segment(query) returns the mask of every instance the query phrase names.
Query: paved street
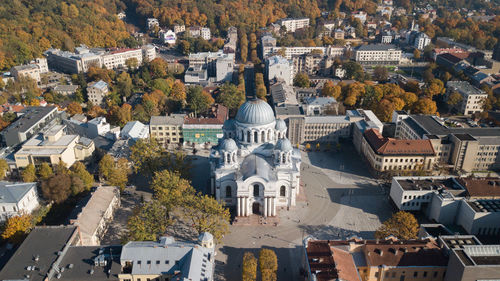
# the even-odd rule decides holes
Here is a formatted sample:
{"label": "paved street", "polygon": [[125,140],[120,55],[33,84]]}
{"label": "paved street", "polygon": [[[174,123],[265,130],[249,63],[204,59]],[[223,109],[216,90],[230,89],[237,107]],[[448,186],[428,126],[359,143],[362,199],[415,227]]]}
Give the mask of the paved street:
{"label": "paved street", "polygon": [[303,163],[302,180],[305,185],[305,191],[308,201],[298,201],[297,206],[289,211],[283,210],[279,212],[281,223],[277,226],[231,226],[231,233],[224,238],[222,246],[218,249],[217,258],[218,263],[216,276],[218,280],[239,280],[241,275],[241,261],[244,251],[253,251],[256,255],[260,247],[272,248],[278,254],[278,280],[299,280],[300,260],[302,256],[301,245],[302,239],[308,235],[312,235],[320,239],[327,239],[344,238],[355,235],[365,238],[373,238],[374,232],[380,225],[382,221],[388,218],[392,211],[386,196],[376,182],[369,177],[366,167],[354,150],[348,146],[338,153],[318,152],[303,153]]}

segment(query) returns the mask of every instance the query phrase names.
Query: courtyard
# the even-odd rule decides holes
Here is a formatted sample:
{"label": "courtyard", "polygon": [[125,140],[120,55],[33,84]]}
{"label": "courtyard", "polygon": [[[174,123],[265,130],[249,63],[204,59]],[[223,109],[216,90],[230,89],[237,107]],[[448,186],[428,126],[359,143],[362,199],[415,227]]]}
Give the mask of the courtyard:
{"label": "courtyard", "polygon": [[382,188],[380,184],[369,175],[367,168],[352,146],[344,145],[339,152],[303,152],[301,177],[303,185],[301,200],[297,200],[297,206],[289,210],[283,209],[278,212],[280,222],[277,226],[265,225],[239,226],[232,225],[230,229],[231,233],[224,238],[217,251],[216,280],[239,280],[241,276],[241,263],[244,252],[251,251],[257,256],[258,250],[262,247],[273,249],[278,257],[278,280],[300,280],[301,259],[303,255],[301,248],[302,240],[310,234],[319,239],[344,239],[352,236],[356,236],[367,239],[374,238],[375,230],[380,226],[382,222],[390,217],[393,211],[388,198],[388,192]]}

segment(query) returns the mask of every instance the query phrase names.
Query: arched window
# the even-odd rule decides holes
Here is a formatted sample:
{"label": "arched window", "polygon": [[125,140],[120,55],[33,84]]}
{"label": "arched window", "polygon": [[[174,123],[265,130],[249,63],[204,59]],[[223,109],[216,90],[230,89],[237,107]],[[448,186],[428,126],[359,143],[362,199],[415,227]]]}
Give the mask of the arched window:
{"label": "arched window", "polygon": [[229,186],[226,186],[226,193],[225,193],[227,198],[233,197],[232,196],[232,190],[231,186],[227,185]]}
{"label": "arched window", "polygon": [[258,137],[258,132],[255,131],[254,134],[254,142],[257,143],[259,142]]}
{"label": "arched window", "polygon": [[243,141],[244,139],[244,133],[242,129],[240,132],[240,141]]}
{"label": "arched window", "polygon": [[267,132],[263,131],[261,133],[261,142],[264,143],[266,142],[265,136],[266,138],[266,133]]}
{"label": "arched window", "polygon": [[251,138],[251,132],[249,131],[247,131],[247,142],[250,142]]}
{"label": "arched window", "polygon": [[286,155],[287,154],[283,153],[282,158],[282,162],[285,163],[286,163]]}
{"label": "arched window", "polygon": [[258,184],[255,184],[253,187],[253,193],[254,197],[259,197],[260,193],[260,192],[259,188],[260,189]]}
{"label": "arched window", "polygon": [[285,197],[286,195],[286,188],[285,186],[281,186],[280,189],[280,195],[281,197]]}

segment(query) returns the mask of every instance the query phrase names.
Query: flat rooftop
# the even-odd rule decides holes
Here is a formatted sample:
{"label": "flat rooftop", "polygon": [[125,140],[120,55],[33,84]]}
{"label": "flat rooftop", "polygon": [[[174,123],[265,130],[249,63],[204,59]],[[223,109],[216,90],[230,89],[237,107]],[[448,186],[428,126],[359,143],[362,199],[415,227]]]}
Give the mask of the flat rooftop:
{"label": "flat rooftop", "polygon": [[56,110],[56,107],[50,106],[45,107],[28,107],[21,111],[21,116],[9,126],[4,130],[7,134],[8,131],[15,130],[19,132],[24,132],[31,128],[31,127],[37,123],[47,115]]}
{"label": "flat rooftop", "polygon": [[465,245],[466,246],[477,245],[481,245],[480,241],[475,238],[475,236],[463,235],[458,235],[454,236],[450,235],[446,235],[444,236],[440,236],[440,240],[451,250],[456,249],[463,249]]}
{"label": "flat rooftop", "polygon": [[481,200],[467,201],[467,202],[472,208],[475,212],[489,213],[493,213],[500,212],[500,199],[490,199],[486,200]]}
{"label": "flat rooftop", "polygon": [[[60,280],[74,281],[101,280],[119,280],[117,275],[121,273],[120,256],[122,246],[71,246],[66,253],[61,261],[60,266],[66,268],[59,279]],[[95,259],[100,256],[106,259],[106,266],[95,266]],[[108,276],[107,270],[110,271]],[[93,270],[92,274],[89,273]]]}
{"label": "flat rooftop", "polygon": [[424,178],[420,179],[416,178],[398,179],[396,180],[404,190],[437,190],[441,189],[450,190],[457,190],[464,191],[463,187],[459,184],[452,177],[444,179],[434,178]]}
{"label": "flat rooftop", "polygon": [[471,178],[460,178],[456,180],[465,188],[467,192],[470,197],[480,197],[484,198],[493,197],[500,197],[500,178],[475,178],[469,177]]}
{"label": "flat rooftop", "polygon": [[479,127],[469,128],[450,128],[445,126],[439,122],[436,116],[426,115],[411,115],[411,117],[403,120],[407,125],[411,128],[421,137],[426,134],[441,136],[452,134],[468,134],[475,138],[480,137],[500,137],[500,128],[483,128]]}
{"label": "flat rooftop", "polygon": [[486,265],[493,266],[500,266],[500,245],[472,245],[470,246],[466,246],[462,249],[455,250],[455,252],[462,261],[466,266]]}

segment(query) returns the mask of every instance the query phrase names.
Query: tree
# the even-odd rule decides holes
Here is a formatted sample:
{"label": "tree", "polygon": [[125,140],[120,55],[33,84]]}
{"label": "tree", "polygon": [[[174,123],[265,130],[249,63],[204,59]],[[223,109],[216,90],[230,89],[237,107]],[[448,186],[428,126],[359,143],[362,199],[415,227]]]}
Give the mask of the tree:
{"label": "tree", "polygon": [[90,116],[88,117],[94,118],[106,115],[107,112],[99,106],[98,105],[94,105],[89,109],[87,113]]}
{"label": "tree", "polygon": [[186,100],[186,91],[185,86],[181,81],[177,80],[178,81],[175,81],[172,87],[172,89],[169,96],[172,100],[176,101],[183,102]]}
{"label": "tree", "polygon": [[453,93],[452,92],[448,98],[448,99],[447,103],[451,106],[455,106],[462,102],[463,98],[461,94],[455,91]]}
{"label": "tree", "polygon": [[24,214],[19,216],[13,216],[7,219],[3,231],[1,235],[2,239],[6,239],[11,243],[17,244],[21,243],[29,232],[32,227],[32,216],[28,214]]}
{"label": "tree", "polygon": [[149,70],[153,78],[162,78],[167,76],[167,62],[166,62],[161,58],[155,58],[154,60],[149,63]]}
{"label": "tree", "polygon": [[323,86],[322,90],[321,91],[321,95],[324,96],[332,97],[336,99],[337,99],[340,97],[341,91],[341,87],[337,85],[334,85],[332,81],[327,81]]}
{"label": "tree", "polygon": [[198,113],[207,111],[210,107],[215,101],[209,93],[205,92],[201,86],[197,85],[198,86],[189,87],[187,91],[187,106],[197,115]]}
{"label": "tree", "polygon": [[417,59],[417,60],[421,58],[421,52],[417,49],[415,49],[413,53],[415,59]]}
{"label": "tree", "polygon": [[427,88],[424,91],[425,95],[429,98],[431,98],[435,95],[437,95],[445,93],[445,89],[444,84],[441,80],[437,79],[434,78],[429,81],[428,84]]}
{"label": "tree", "polygon": [[6,176],[6,174],[9,168],[6,160],[4,159],[0,159],[0,179],[4,179]]}
{"label": "tree", "polygon": [[436,103],[429,98],[420,98],[413,106],[413,113],[418,114],[418,113],[430,115],[436,113],[437,109]]}
{"label": "tree", "polygon": [[187,196],[187,200],[183,210],[184,210],[183,215],[193,226],[198,233],[209,232],[213,235],[216,240],[219,241],[223,238],[223,236],[229,232],[229,228],[230,214],[228,209],[226,208],[213,197],[207,195],[195,194],[197,195]]}
{"label": "tree", "polygon": [[125,65],[126,65],[128,69],[133,69],[137,68],[138,64],[137,58],[130,58],[125,61]]}
{"label": "tree", "polygon": [[387,81],[389,73],[387,68],[382,66],[378,66],[374,68],[373,78],[378,81],[381,82]]}
{"label": "tree", "polygon": [[82,180],[85,189],[89,190],[92,186],[94,182],[94,178],[87,170],[85,166],[82,162],[75,162],[71,168],[71,171],[73,175],[75,175]]}
{"label": "tree", "polygon": [[264,248],[260,250],[259,255],[259,266],[261,274],[261,280],[264,281],[276,281],[277,279],[276,274],[278,266],[277,257],[274,251],[270,249],[268,249]]}
{"label": "tree", "polygon": [[130,76],[127,72],[122,72],[122,73],[118,75],[116,83],[116,89],[120,96],[127,97],[129,97],[132,93],[133,85],[132,80]]}
{"label": "tree", "polygon": [[156,172],[152,181],[151,188],[154,192],[155,199],[159,200],[166,209],[168,216],[174,208],[179,205],[185,205],[182,203],[190,197],[193,196],[195,192],[193,187],[190,185],[189,181],[180,177],[178,173],[166,170],[162,170],[164,171]]}
{"label": "tree", "polygon": [[257,260],[252,252],[245,252],[243,257],[242,268],[242,281],[255,281],[257,277]]}
{"label": "tree", "polygon": [[248,42],[247,35],[245,32],[241,32],[240,35],[240,57],[243,63],[246,63],[248,54]]}
{"label": "tree", "polygon": [[110,176],[111,172],[114,167],[115,163],[114,159],[111,155],[107,154],[105,154],[102,158],[99,163],[99,172],[104,178],[108,178]]}
{"label": "tree", "polygon": [[165,148],[157,142],[155,138],[151,138],[149,139],[141,139],[136,142],[131,148],[131,159],[134,164],[135,171],[140,173],[147,177],[151,176],[157,171],[165,167],[165,158],[167,152]]}
{"label": "tree", "polygon": [[234,84],[226,83],[220,88],[220,91],[216,99],[217,102],[220,103],[228,108],[228,109],[233,110],[237,110],[241,104],[243,104],[245,100],[245,96],[244,92],[237,88]]}
{"label": "tree", "polygon": [[39,177],[43,180],[47,180],[49,178],[53,175],[53,170],[49,163],[43,162],[45,163],[42,163],[39,169],[38,173]]}
{"label": "tree", "polygon": [[310,87],[310,83],[309,76],[305,73],[300,72],[302,73],[297,73],[293,80],[294,86],[304,88]]}
{"label": "tree", "polygon": [[42,182],[42,193],[45,198],[52,201],[56,203],[60,203],[65,201],[70,195],[72,191],[71,188],[72,183],[70,175],[66,174],[56,174],[48,179]]}
{"label": "tree", "polygon": [[68,105],[67,110],[67,111],[69,115],[82,114],[83,112],[82,108],[80,104],[76,102],[72,102]]}
{"label": "tree", "polygon": [[395,213],[391,218],[384,222],[376,232],[375,237],[379,239],[383,239],[391,235],[403,240],[416,239],[419,229],[419,225],[415,217],[411,213],[400,211]]}
{"label": "tree", "polygon": [[134,214],[127,220],[127,240],[134,241],[156,241],[158,237],[164,234],[168,226],[169,226],[174,222],[168,218],[166,208],[157,200],[153,200],[145,203],[134,210]]}
{"label": "tree", "polygon": [[105,179],[107,180],[107,184],[114,186],[118,186],[123,191],[128,181],[128,175],[130,171],[129,167],[128,162],[125,158],[121,158],[116,161],[115,165],[111,171],[110,170],[109,176]]}
{"label": "tree", "polygon": [[36,173],[35,166],[32,164],[30,164],[25,167],[25,169],[21,172],[21,176],[24,182],[34,182],[36,179]]}
{"label": "tree", "polygon": [[359,81],[364,81],[365,74],[364,73],[363,67],[359,64],[355,62],[351,61],[348,62],[344,64],[344,68],[346,72],[345,78],[348,79],[353,79]]}

